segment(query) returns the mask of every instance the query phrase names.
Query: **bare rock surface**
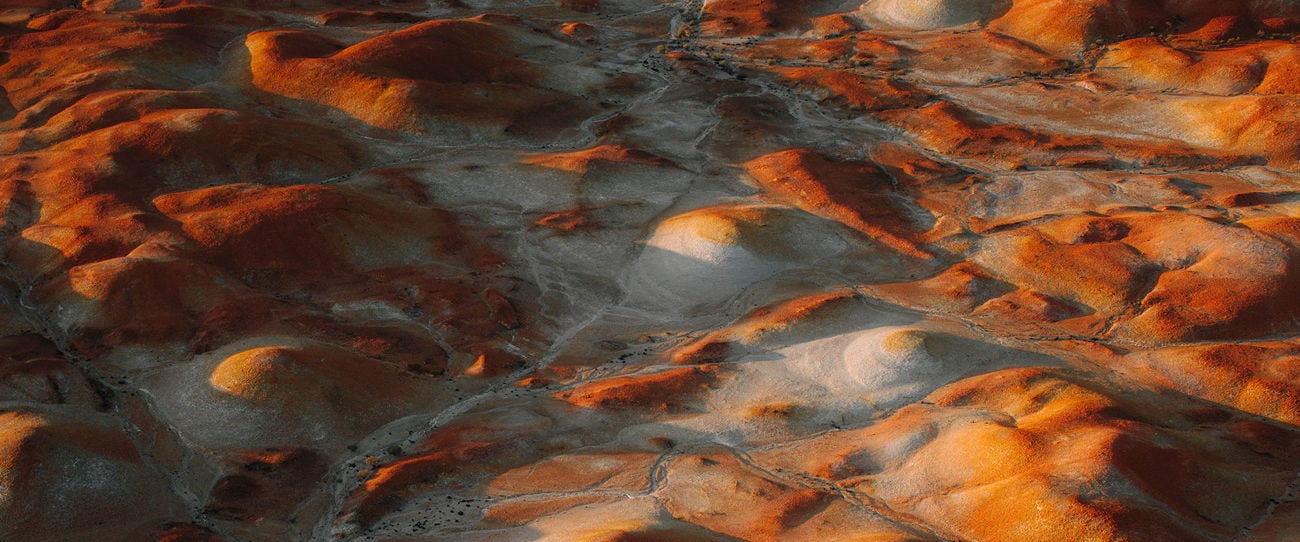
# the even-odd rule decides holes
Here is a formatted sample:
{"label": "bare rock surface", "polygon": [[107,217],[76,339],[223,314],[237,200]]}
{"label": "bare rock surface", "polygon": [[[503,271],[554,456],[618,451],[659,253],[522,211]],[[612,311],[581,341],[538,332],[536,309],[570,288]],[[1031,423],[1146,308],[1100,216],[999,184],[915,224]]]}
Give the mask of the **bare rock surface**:
{"label": "bare rock surface", "polygon": [[1107,540],[1287,542],[1300,539],[1300,47],[1300,3],[1282,1],[1118,0],[449,0],[21,0],[0,4],[0,541],[214,541]]}

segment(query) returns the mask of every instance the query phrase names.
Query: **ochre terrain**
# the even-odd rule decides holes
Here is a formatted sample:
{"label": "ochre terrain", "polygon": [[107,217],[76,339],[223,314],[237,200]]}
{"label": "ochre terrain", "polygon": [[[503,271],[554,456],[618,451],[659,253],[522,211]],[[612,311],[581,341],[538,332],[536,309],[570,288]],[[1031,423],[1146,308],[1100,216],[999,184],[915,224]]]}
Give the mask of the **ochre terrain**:
{"label": "ochre terrain", "polygon": [[716,540],[1289,542],[1300,538],[1300,2],[1277,0],[356,0],[17,0],[0,3],[0,541],[709,541]]}

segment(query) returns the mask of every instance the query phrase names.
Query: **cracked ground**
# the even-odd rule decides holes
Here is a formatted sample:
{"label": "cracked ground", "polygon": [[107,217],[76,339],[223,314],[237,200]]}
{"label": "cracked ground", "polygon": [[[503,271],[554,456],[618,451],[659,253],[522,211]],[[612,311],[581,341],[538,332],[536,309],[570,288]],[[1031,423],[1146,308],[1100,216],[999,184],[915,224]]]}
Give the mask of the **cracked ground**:
{"label": "cracked ground", "polygon": [[1300,13],[1293,1],[1103,0],[517,0],[10,0],[0,6],[0,541],[685,541],[730,540],[1289,542],[1300,539]]}

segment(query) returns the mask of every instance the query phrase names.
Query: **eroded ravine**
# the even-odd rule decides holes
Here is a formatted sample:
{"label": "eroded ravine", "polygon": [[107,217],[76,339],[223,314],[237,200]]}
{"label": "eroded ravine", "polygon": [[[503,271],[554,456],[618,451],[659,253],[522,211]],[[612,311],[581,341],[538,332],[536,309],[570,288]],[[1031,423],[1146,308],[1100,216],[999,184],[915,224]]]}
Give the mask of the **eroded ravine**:
{"label": "eroded ravine", "polygon": [[1300,242],[1295,166],[1299,8],[1283,3],[994,1],[968,2],[547,1],[431,2],[163,2],[37,1],[0,9],[0,183],[4,271],[13,292],[0,327],[0,539],[349,540],[1041,540],[1046,538],[1281,541],[1300,534],[1295,261]]}

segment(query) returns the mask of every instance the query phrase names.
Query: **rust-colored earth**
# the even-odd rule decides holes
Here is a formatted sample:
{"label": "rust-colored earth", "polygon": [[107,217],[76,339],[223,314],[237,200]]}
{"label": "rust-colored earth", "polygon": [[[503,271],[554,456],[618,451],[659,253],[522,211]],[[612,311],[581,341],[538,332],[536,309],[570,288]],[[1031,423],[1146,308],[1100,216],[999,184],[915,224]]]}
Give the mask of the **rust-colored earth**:
{"label": "rust-colored earth", "polygon": [[855,541],[1055,541],[1296,542],[1300,532],[1300,2],[1288,0],[372,0],[12,0],[0,3],[0,541]]}

